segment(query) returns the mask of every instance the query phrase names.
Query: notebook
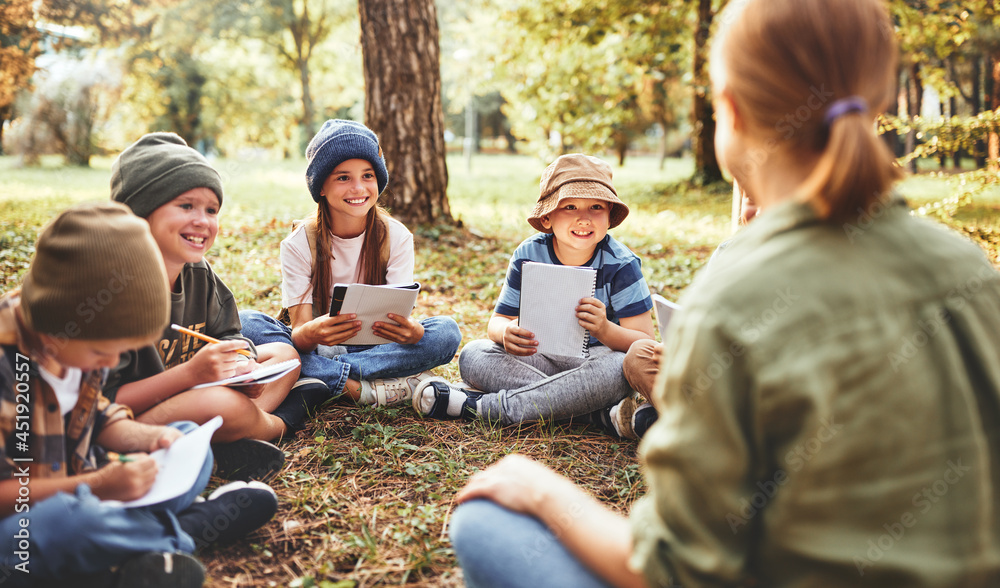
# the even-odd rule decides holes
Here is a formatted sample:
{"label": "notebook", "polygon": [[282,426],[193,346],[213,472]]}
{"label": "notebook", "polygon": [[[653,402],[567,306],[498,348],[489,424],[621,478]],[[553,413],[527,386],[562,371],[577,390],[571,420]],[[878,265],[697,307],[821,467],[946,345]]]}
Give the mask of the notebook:
{"label": "notebook", "polygon": [[363,324],[358,334],[340,344],[343,345],[376,345],[392,342],[373,333],[372,328],[375,321],[384,321],[391,322],[386,315],[392,313],[407,317],[411,314],[415,305],[421,286],[417,281],[409,284],[374,285],[354,283],[350,284],[338,284],[334,286],[330,312],[331,316],[344,313],[354,313]]}
{"label": "notebook", "polygon": [[221,425],[223,421],[222,416],[216,416],[196,429],[177,439],[167,449],[159,449],[149,454],[157,463],[158,469],[154,483],[144,496],[131,501],[105,500],[100,502],[105,505],[128,508],[159,504],[176,497],[189,490],[194,486],[208,452],[212,435]]}
{"label": "notebook", "polygon": [[538,352],[553,355],[584,358],[588,356],[589,332],[580,325],[576,315],[576,308],[582,298],[593,297],[595,291],[596,273],[595,268],[557,265],[525,261],[520,268],[522,273],[519,316],[519,326],[533,332],[538,343]]}
{"label": "notebook", "polygon": [[300,360],[296,358],[265,366],[259,367],[252,372],[194,386],[190,389],[197,389],[215,386],[227,386],[234,387],[267,383],[278,379],[295,369],[300,364]]}
{"label": "notebook", "polygon": [[658,294],[653,293],[652,297],[661,341],[663,341],[668,326],[674,312],[682,307],[678,304],[670,301]]}

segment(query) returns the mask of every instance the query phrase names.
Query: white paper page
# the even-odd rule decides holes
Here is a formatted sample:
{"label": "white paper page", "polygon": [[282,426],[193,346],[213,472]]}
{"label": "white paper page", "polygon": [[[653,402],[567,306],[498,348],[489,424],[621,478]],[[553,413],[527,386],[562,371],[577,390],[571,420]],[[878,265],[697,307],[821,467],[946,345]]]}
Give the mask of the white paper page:
{"label": "white paper page", "polygon": [[526,262],[521,266],[522,276],[519,317],[519,325],[534,333],[538,343],[538,352],[553,355],[586,358],[589,333],[580,325],[576,315],[576,308],[582,298],[593,297],[597,270],[593,268]]}
{"label": "white paper page", "polygon": [[290,359],[285,361],[258,368],[252,372],[216,381],[193,386],[191,389],[197,389],[215,386],[227,385],[232,387],[244,385],[248,385],[266,383],[273,381],[283,376],[294,369],[300,363],[300,359]]}
{"label": "white paper page", "polygon": [[158,504],[174,498],[189,490],[195,483],[207,456],[212,435],[221,425],[223,421],[222,416],[216,416],[193,431],[175,440],[170,447],[152,452],[150,456],[157,462],[158,470],[155,482],[147,494],[138,499],[126,502],[111,500],[102,501],[102,504],[131,508]]}
{"label": "white paper page", "polygon": [[653,300],[660,337],[662,342],[670,321],[674,312],[682,307],[678,304],[670,301],[658,294],[652,294],[652,300]]}
{"label": "white paper page", "polygon": [[409,317],[415,305],[419,291],[419,286],[412,288],[396,285],[378,286],[359,284],[351,284],[348,289],[339,314],[355,314],[362,323],[361,331],[342,345],[370,345],[390,343],[390,340],[375,335],[371,329],[375,321],[391,322],[386,315],[392,313]]}

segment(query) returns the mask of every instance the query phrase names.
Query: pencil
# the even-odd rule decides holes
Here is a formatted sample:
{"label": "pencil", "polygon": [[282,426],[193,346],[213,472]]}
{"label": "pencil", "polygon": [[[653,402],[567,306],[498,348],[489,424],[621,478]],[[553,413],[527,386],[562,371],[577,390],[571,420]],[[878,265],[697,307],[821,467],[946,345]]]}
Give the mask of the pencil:
{"label": "pencil", "polygon": [[[209,343],[222,343],[222,341],[193,330],[182,327],[176,324],[170,324],[171,328],[179,332]],[[252,354],[249,350],[243,349],[237,349],[236,352],[248,357],[253,358]]]}
{"label": "pencil", "polygon": [[115,452],[108,452],[107,457],[112,461],[117,461],[125,463],[136,461],[131,457],[126,455],[122,455]]}

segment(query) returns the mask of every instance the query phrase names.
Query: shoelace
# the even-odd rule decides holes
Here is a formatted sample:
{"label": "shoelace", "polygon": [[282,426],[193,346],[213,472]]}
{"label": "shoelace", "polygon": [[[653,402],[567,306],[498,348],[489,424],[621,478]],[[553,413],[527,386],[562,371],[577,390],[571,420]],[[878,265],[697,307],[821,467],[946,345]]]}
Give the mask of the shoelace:
{"label": "shoelace", "polygon": [[381,391],[377,385],[376,390],[377,396],[381,396],[381,401],[380,405],[387,405],[404,400],[412,390],[404,378],[399,380],[387,381],[382,382]]}

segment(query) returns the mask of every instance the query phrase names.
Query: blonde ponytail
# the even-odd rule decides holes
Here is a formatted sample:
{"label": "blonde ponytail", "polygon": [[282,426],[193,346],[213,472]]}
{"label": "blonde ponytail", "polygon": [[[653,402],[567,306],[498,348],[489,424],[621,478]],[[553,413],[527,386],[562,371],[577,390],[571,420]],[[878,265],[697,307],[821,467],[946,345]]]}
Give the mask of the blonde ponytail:
{"label": "blonde ponytail", "polygon": [[811,175],[803,187],[803,194],[815,207],[820,218],[832,221],[848,221],[866,213],[873,203],[882,199],[902,176],[902,171],[886,144],[875,135],[874,126],[866,112],[854,112],[833,118],[829,123],[827,141],[820,158]]}

